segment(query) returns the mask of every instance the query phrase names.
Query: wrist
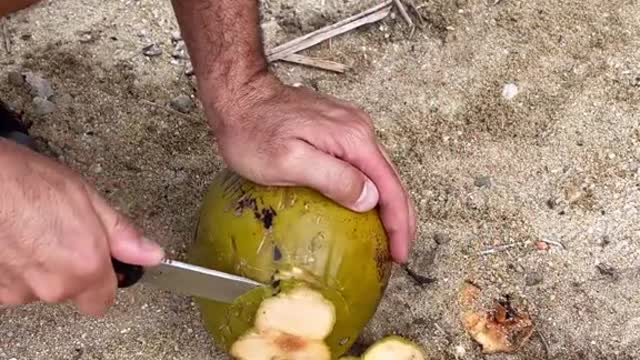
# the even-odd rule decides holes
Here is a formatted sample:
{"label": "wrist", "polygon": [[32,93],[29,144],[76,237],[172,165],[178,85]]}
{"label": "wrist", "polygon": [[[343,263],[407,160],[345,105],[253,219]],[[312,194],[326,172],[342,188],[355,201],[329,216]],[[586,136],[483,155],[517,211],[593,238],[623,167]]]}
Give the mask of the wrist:
{"label": "wrist", "polygon": [[232,125],[237,122],[241,114],[246,110],[251,108],[254,104],[265,101],[275,96],[280,92],[284,85],[279,79],[265,68],[247,74],[243,77],[230,78],[226,77],[218,78],[207,78],[199,84],[202,100],[210,125],[215,129]]}

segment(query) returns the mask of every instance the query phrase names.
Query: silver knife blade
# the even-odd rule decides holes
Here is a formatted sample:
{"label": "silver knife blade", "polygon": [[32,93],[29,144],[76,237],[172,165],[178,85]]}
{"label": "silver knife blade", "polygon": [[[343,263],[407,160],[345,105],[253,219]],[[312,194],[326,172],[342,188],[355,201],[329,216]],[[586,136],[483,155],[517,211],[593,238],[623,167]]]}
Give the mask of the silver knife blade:
{"label": "silver knife blade", "polygon": [[238,297],[255,288],[265,285],[247,278],[173,260],[164,260],[161,264],[157,266],[145,268],[145,272],[140,281],[155,287],[183,294],[184,295],[193,296],[226,303],[231,303]]}

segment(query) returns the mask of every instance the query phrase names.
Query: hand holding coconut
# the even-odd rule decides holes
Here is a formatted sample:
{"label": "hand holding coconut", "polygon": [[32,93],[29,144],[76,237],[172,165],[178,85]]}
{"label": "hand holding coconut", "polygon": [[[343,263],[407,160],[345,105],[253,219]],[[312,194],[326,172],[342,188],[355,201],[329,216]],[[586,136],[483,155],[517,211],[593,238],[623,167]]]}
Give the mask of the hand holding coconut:
{"label": "hand holding coconut", "polygon": [[411,204],[398,176],[381,146],[377,143],[370,118],[361,110],[352,105],[331,97],[320,95],[310,90],[283,85],[270,74],[262,74],[245,87],[242,93],[231,99],[223,101],[214,123],[219,149],[226,162],[239,174],[260,184],[283,186],[303,185],[315,189],[344,206],[358,212],[368,211],[380,204],[381,215],[390,238],[392,255],[396,261],[403,262],[407,259],[409,242],[413,238],[415,225]]}
{"label": "hand holding coconut", "polygon": [[84,314],[102,316],[114,301],[116,289],[116,277],[111,262],[111,256],[123,261],[143,265],[155,265],[163,258],[163,251],[160,247],[146,240],[118,213],[109,206],[83,179],[68,168],[46,157],[5,139],[0,139],[0,182],[2,190],[0,201],[0,305],[20,305],[38,301],[50,303],[72,302]]}
{"label": "hand holding coconut", "polygon": [[286,86],[270,73],[262,49],[258,27],[258,6],[254,0],[222,0],[218,1],[173,1],[173,6],[192,60],[206,114],[215,133],[221,154],[229,166],[240,175],[259,184],[285,186],[302,185],[315,189],[342,205],[355,211],[365,212],[379,205],[381,216],[390,239],[392,256],[398,262],[404,262],[408,259],[409,245],[415,236],[415,219],[413,207],[396,171],[381,145],[377,142],[371,120],[366,113],[349,103],[305,89]]}

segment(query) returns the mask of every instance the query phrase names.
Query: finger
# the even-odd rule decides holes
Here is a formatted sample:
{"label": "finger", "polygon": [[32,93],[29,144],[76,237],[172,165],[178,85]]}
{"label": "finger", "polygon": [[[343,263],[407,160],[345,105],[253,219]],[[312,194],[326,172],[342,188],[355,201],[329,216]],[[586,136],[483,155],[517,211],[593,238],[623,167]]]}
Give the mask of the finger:
{"label": "finger", "polygon": [[26,304],[34,301],[37,299],[26,282],[23,280],[22,276],[16,276],[15,272],[4,266],[0,266],[0,304],[12,306]]}
{"label": "finger", "polygon": [[112,256],[121,261],[127,263],[148,266],[153,266],[159,264],[165,255],[164,250],[156,243],[146,238],[119,212],[114,209],[100,196],[90,191],[92,204],[103,224],[108,236],[109,245]]}
{"label": "finger", "polygon": [[[98,317],[103,316],[114,303],[116,294],[117,284],[117,280],[113,271],[104,271],[102,276],[95,281],[96,286],[89,287],[83,292],[77,295],[72,301],[75,304],[79,311],[85,314]],[[111,266],[110,263],[103,266]]]}
{"label": "finger", "polygon": [[345,158],[356,166],[374,182],[380,194],[380,215],[387,231],[391,244],[391,255],[397,263],[405,263],[408,258],[411,231],[408,219],[410,218],[408,203],[408,197],[391,163],[386,160],[385,156],[379,147],[374,144],[360,145],[345,152]]}
{"label": "finger", "polygon": [[349,164],[339,159],[317,149],[311,145],[304,142],[298,142],[291,150],[284,161],[285,166],[287,171],[283,172],[287,177],[286,181],[315,189],[343,206],[357,212],[365,212],[374,208],[378,202],[379,194],[373,182],[357,169]]}
{"label": "finger", "polygon": [[0,288],[0,304],[8,306],[12,306],[25,305],[35,301],[36,299],[35,295],[26,287],[22,286],[16,286],[12,287],[4,287]]}
{"label": "finger", "polygon": [[408,220],[409,222],[410,238],[411,242],[416,240],[416,231],[417,233],[416,222],[415,207],[413,202],[408,193],[407,189],[405,185],[401,180],[400,173],[388,154],[388,152],[385,147],[382,143],[378,142],[378,147],[387,162],[392,168],[398,180],[401,184],[404,190],[407,195],[407,203],[409,216]]}

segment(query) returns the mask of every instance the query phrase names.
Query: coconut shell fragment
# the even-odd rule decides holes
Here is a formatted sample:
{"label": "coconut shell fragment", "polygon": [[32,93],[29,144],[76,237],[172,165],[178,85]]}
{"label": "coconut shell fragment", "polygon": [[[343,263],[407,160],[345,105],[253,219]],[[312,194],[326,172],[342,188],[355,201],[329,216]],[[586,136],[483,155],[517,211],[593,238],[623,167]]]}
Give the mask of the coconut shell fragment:
{"label": "coconut shell fragment", "polygon": [[413,342],[402,337],[396,336],[389,336],[374,343],[362,356],[362,360],[427,360],[427,357],[423,350]]}
{"label": "coconut shell fragment", "polygon": [[483,353],[514,352],[527,342],[533,332],[533,323],[529,315],[526,311],[514,308],[509,299],[494,301],[494,307],[488,310],[476,309],[481,291],[479,287],[466,282],[461,295],[461,304],[463,309],[462,322],[465,329],[473,339],[481,345]]}
{"label": "coconut shell fragment", "polygon": [[425,352],[417,344],[412,341],[397,335],[391,335],[383,338],[377,341],[366,349],[366,350],[360,357],[354,356],[349,356],[341,357],[340,360],[427,360],[428,358]]}

